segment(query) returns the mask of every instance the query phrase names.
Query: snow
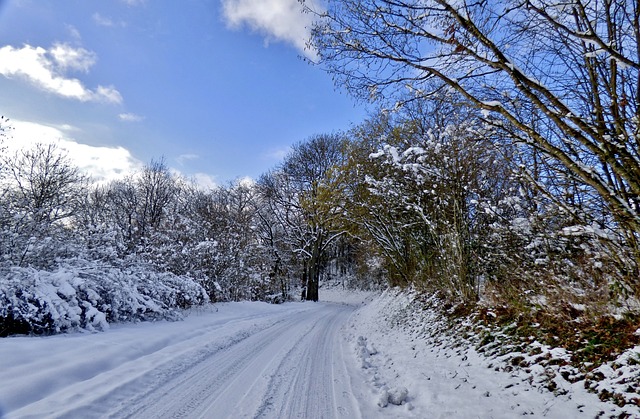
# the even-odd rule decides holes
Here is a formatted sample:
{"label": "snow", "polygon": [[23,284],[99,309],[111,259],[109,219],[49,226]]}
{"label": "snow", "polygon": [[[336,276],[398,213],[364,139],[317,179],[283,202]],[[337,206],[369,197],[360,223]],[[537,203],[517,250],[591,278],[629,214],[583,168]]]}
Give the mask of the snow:
{"label": "snow", "polygon": [[[455,340],[440,316],[416,302],[414,294],[392,290],[381,293],[349,291],[340,286],[320,288],[321,303],[293,302],[277,305],[254,302],[226,303],[188,310],[184,320],[115,324],[102,333],[79,332],[46,337],[11,337],[0,340],[0,403],[7,418],[50,417],[253,417],[436,418],[455,417],[510,418],[527,415],[538,417],[588,417],[616,415],[625,411],[638,416],[637,408],[628,405],[624,409],[602,401],[585,389],[584,381],[567,381],[559,376],[574,374],[564,366],[546,366],[533,363],[533,355],[513,351],[489,356],[464,340]],[[598,370],[606,379],[596,385],[607,386],[638,378],[638,369],[625,360],[638,359],[639,347],[619,358],[619,366],[604,365]],[[552,348],[533,342],[540,352],[561,360],[570,357],[562,348]],[[560,392],[546,389],[552,379]],[[519,367],[530,362],[530,368]]]}
{"label": "snow", "polygon": [[501,102],[497,101],[483,101],[482,104],[489,107],[501,107],[503,106]]}
{"label": "snow", "polygon": [[185,306],[208,301],[205,290],[190,278],[173,275],[169,273],[157,273],[147,270],[130,270],[114,267],[101,267],[88,261],[77,261],[75,265],[62,265],[51,272],[28,267],[14,267],[0,273],[0,318],[10,318],[29,325],[31,332],[42,334],[56,333],[83,329],[87,331],[106,330],[111,322],[180,317],[175,307],[181,304]]}
{"label": "snow", "polygon": [[[597,417],[603,411],[607,417],[625,412],[632,417],[640,417],[640,409],[631,405],[621,408],[609,402],[601,402],[597,395],[586,391],[583,379],[571,383],[560,376],[570,371],[568,367],[535,364],[533,355],[511,351],[501,355],[484,355],[468,342],[456,339],[445,331],[450,327],[433,311],[417,309],[411,294],[394,291],[387,291],[353,314],[345,332],[345,338],[350,342],[356,362],[369,385],[371,400],[375,407],[367,417],[427,418],[510,418],[528,415],[536,417]],[[608,378],[599,383],[604,388],[616,388],[612,383],[627,383],[632,379],[639,380],[640,368],[626,365],[616,367],[616,371],[602,374]],[[541,353],[549,353],[552,359],[569,360],[570,356],[563,348],[550,348],[538,343]],[[622,365],[625,357],[638,357],[637,347],[616,362]],[[558,387],[557,394],[547,388],[551,379]],[[392,395],[399,394],[402,401],[397,405],[391,401]],[[531,364],[531,368],[521,368],[515,365],[517,360],[523,365]]]}
{"label": "snow", "polygon": [[0,402],[8,418],[43,417],[191,417],[336,417],[339,410],[349,417],[357,417],[357,403],[351,395],[348,375],[340,346],[339,331],[357,305],[329,303],[291,303],[280,305],[244,302],[223,304],[194,310],[182,321],[172,322],[164,321],[114,325],[103,333],[78,333],[45,337],[12,337],[3,339],[0,346]]}

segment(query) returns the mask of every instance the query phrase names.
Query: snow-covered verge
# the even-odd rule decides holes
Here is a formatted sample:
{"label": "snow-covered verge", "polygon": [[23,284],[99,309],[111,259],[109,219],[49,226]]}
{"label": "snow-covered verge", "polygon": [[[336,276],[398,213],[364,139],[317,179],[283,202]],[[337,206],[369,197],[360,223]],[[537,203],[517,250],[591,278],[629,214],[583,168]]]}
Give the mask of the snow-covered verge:
{"label": "snow-covered verge", "polygon": [[135,270],[101,266],[89,263],[59,266],[53,271],[14,267],[0,272],[0,336],[18,333],[49,334],[81,329],[91,331],[108,329],[109,323],[128,321],[153,320],[161,318],[180,318],[180,309],[209,301],[204,289],[190,278],[139,269]]}
{"label": "snow-covered verge", "polygon": [[[452,417],[509,418],[528,415],[540,417],[640,417],[640,410],[633,399],[638,397],[640,346],[627,351],[614,362],[602,365],[585,376],[567,364],[571,353],[561,348],[554,348],[532,341],[525,346],[499,346],[500,339],[487,339],[488,333],[472,334],[466,326],[457,329],[432,307],[433,301],[421,301],[417,293],[388,290],[354,313],[345,331],[345,337],[364,378],[369,383],[370,397],[369,404],[377,404],[376,413],[381,417],[420,417],[439,418]],[[625,406],[617,406],[614,399],[600,401],[603,390],[629,396]]]}

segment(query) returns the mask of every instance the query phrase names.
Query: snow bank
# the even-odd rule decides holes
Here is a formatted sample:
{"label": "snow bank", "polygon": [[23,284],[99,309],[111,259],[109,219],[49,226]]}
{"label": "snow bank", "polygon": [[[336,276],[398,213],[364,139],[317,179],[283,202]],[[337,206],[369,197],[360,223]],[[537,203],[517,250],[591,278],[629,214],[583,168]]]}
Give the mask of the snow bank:
{"label": "snow bank", "polygon": [[[480,417],[511,418],[526,415],[540,417],[640,417],[639,407],[629,404],[621,408],[612,402],[603,402],[594,394],[585,389],[585,380],[576,380],[563,363],[570,355],[561,348],[553,348],[542,345],[531,354],[509,347],[490,353],[477,345],[476,336],[465,336],[435,310],[428,308],[438,303],[433,299],[427,300],[415,293],[389,290],[374,298],[370,303],[356,311],[344,331],[346,342],[352,349],[353,358],[360,371],[360,379],[368,385],[371,396],[369,402],[378,417],[410,418]],[[628,385],[631,379],[639,380],[640,369],[616,366],[600,373],[613,378],[600,382],[610,385],[613,380]],[[553,361],[540,364],[533,362],[541,356]],[[637,355],[627,354],[633,360],[640,359]]]}

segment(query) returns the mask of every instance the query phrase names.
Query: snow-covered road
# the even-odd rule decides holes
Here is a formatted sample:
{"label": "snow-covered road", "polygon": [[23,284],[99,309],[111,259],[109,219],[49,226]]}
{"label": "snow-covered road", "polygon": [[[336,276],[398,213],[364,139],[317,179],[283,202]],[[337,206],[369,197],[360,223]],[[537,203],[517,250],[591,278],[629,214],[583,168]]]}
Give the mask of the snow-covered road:
{"label": "snow-covered road", "polygon": [[0,403],[8,417],[83,417],[174,417],[204,418],[247,417],[354,418],[362,417],[350,383],[352,362],[345,362],[344,340],[339,338],[339,331],[354,310],[355,306],[325,303],[312,304],[294,303],[279,306],[251,303],[221,305],[219,313],[210,309],[192,313],[185,321],[119,326],[103,334],[75,334],[42,338],[17,337],[3,340],[0,346]]}
{"label": "snow-covered road", "polygon": [[[47,337],[13,337],[0,339],[0,417],[15,418],[314,418],[479,418],[506,419],[523,416],[555,418],[594,417],[640,417],[637,405],[617,406],[587,391],[583,381],[570,382],[561,377],[561,366],[532,364],[517,369],[511,357],[536,358],[541,354],[518,353],[484,356],[474,345],[446,333],[432,337],[431,330],[442,330],[444,320],[435,312],[411,304],[411,294],[392,290],[381,294],[353,293],[337,288],[323,290],[324,299],[337,302],[271,304],[251,302],[221,304],[191,311],[184,321],[116,325],[104,333],[76,333]],[[638,372],[629,365],[610,368],[614,377],[635,380]],[[552,378],[559,391],[555,395],[546,384]],[[564,353],[558,348],[548,348],[552,357]]]}

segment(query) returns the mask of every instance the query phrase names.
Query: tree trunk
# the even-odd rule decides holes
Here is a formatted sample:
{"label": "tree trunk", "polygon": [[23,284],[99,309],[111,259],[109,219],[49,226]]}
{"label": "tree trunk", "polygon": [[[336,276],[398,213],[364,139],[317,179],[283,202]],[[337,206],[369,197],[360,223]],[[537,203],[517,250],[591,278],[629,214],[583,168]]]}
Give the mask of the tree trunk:
{"label": "tree trunk", "polygon": [[314,260],[310,265],[310,267],[307,284],[307,292],[306,299],[317,302],[318,300],[319,276],[319,270],[317,264]]}
{"label": "tree trunk", "polygon": [[320,243],[316,242],[313,247],[310,258],[307,263],[306,278],[306,300],[309,300],[317,302],[319,298],[319,280],[321,268],[320,265],[321,261],[320,254]]}

